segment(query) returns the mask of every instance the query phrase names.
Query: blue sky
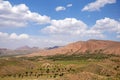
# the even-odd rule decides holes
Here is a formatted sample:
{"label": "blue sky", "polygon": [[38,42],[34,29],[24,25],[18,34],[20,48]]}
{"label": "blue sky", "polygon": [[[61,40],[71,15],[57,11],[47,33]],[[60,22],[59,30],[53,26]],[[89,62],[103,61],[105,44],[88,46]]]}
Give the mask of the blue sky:
{"label": "blue sky", "polygon": [[97,39],[101,39],[110,40],[120,41],[120,9],[119,11],[120,4],[120,0],[88,0],[84,1],[82,0],[54,0],[50,1],[46,0],[40,0],[36,1],[32,0],[0,0],[0,47],[11,48],[13,49],[17,47],[27,45],[32,47],[35,46],[42,47],[40,48],[58,45],[64,45],[73,42],[81,40]]}

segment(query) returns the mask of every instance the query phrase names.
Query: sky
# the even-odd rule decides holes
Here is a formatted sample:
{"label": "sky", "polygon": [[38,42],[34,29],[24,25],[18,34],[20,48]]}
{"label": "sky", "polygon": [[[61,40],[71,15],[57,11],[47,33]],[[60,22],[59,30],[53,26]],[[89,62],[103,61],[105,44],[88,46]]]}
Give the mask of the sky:
{"label": "sky", "polygon": [[0,0],[0,46],[1,48],[5,48],[14,49],[18,47],[27,45],[31,47],[39,47],[41,48],[55,46],[62,46],[73,42],[87,40],[92,39],[109,40],[120,41],[120,9],[119,11],[120,5],[120,0],[35,0]]}

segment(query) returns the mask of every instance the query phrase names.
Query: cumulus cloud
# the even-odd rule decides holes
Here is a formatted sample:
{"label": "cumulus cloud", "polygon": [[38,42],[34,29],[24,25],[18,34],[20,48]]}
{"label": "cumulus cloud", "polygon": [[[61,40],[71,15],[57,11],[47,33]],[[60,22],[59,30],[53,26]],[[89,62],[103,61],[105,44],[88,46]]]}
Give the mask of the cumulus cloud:
{"label": "cumulus cloud", "polygon": [[22,39],[28,39],[29,37],[29,35],[27,34],[22,34],[18,35],[15,33],[7,34],[9,33],[0,32],[0,38],[4,38],[13,39],[19,39],[17,40]]}
{"label": "cumulus cloud", "polygon": [[96,23],[92,28],[92,29],[97,30],[104,32],[107,31],[112,32],[116,32],[116,33],[120,32],[120,22],[116,20],[109,18],[105,17],[104,19],[97,20]]}
{"label": "cumulus cloud", "polygon": [[8,48],[12,49],[16,48],[20,46],[28,45],[30,43],[29,38],[30,40],[30,36],[27,34],[19,34],[19,35],[15,33],[11,33],[11,34],[3,32],[0,32],[0,48]]}
{"label": "cumulus cloud", "polygon": [[45,15],[41,15],[38,13],[30,11],[29,7],[28,7],[24,4],[14,5],[10,5],[12,4],[8,1],[3,1],[1,0],[0,3],[0,26],[3,27],[7,27],[5,26],[10,27],[8,26],[17,27],[22,27],[26,26],[29,22],[34,22],[38,24],[45,24],[50,22],[50,17],[49,17]]}
{"label": "cumulus cloud", "polygon": [[66,8],[62,6],[58,6],[58,8],[57,6],[55,10],[58,11],[62,11],[66,10]]}
{"label": "cumulus cloud", "polygon": [[46,27],[41,30],[43,33],[55,35],[59,36],[57,35],[67,36],[82,37],[86,37],[95,38],[93,37],[99,38],[103,38],[107,35],[105,33],[111,32],[109,33],[115,33],[117,38],[118,36],[119,38],[120,30],[120,22],[116,20],[109,18],[105,17],[105,18],[98,20],[96,20],[96,23],[91,27],[90,27],[82,21],[80,20],[75,19],[77,18],[66,18],[62,20],[53,20],[51,21],[51,25],[50,25]]}
{"label": "cumulus cloud", "polygon": [[116,20],[109,18],[105,17],[104,19],[97,20],[96,23],[92,28],[92,30],[96,30],[101,32],[102,33],[106,32],[115,33],[117,38],[119,38],[120,28],[120,22]]}
{"label": "cumulus cloud", "polygon": [[105,5],[110,4],[116,3],[116,0],[95,0],[97,1],[87,4],[89,5],[83,6],[85,7],[81,10],[84,11],[96,11],[101,10],[99,9],[105,6]]}
{"label": "cumulus cloud", "polygon": [[72,7],[72,4],[67,4],[67,7]]}
{"label": "cumulus cloud", "polygon": [[100,31],[91,29],[88,29],[87,23],[86,25],[83,21],[75,19],[76,18],[66,18],[62,20],[53,20],[51,21],[51,25],[46,27],[43,29],[41,31],[48,34],[52,34],[55,35],[53,34],[58,35],[56,34],[66,36],[83,37],[86,36],[91,37],[89,36],[96,37],[103,37],[103,34],[100,33]]}
{"label": "cumulus cloud", "polygon": [[[88,26],[81,21],[74,18],[65,18],[64,20],[53,20],[51,21],[51,25],[46,27],[46,28],[42,29],[43,32],[52,33],[54,34],[55,33],[55,34],[60,34],[63,33],[63,34],[73,34],[73,33],[79,33],[82,31]],[[79,30],[78,32],[77,30]],[[77,31],[77,32],[76,31]]]}
{"label": "cumulus cloud", "polygon": [[18,35],[16,33],[12,33],[9,37],[12,39],[28,39],[29,37],[30,36],[26,34],[22,34]]}

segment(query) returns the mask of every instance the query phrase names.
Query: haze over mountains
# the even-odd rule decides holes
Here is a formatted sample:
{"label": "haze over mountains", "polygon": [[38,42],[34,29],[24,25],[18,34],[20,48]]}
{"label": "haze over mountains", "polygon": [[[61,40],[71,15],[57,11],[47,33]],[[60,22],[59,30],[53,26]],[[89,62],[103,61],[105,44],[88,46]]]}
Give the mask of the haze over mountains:
{"label": "haze over mountains", "polygon": [[40,50],[39,49],[38,47],[31,47],[27,46],[23,46],[18,48],[17,48],[13,50],[11,49],[4,48],[0,48],[0,56],[12,56],[15,55],[13,56],[18,55],[29,54]]}
{"label": "haze over mountains", "polygon": [[15,49],[18,50],[28,50],[35,49],[39,49],[39,47],[30,47],[26,45],[18,48]]}
{"label": "haze over mountains", "polygon": [[115,41],[103,40],[98,40],[90,39],[92,40],[84,41],[80,41],[72,43],[62,47],[55,48],[48,50],[45,49],[40,51],[36,53],[33,53],[26,56],[41,56],[39,55],[44,56],[50,55],[63,54],[74,54],[85,53],[86,51],[89,52],[95,52],[96,53],[101,52],[107,54],[113,54],[120,55],[120,42]]}
{"label": "haze over mountains", "polygon": [[120,42],[115,41],[103,40],[98,40],[90,39],[92,40],[84,41],[80,41],[72,43],[69,44],[64,46],[59,46],[49,47],[42,49],[37,48],[39,47],[34,47],[24,46],[17,48],[14,50],[12,50],[4,48],[0,48],[0,56],[15,55],[22,55],[24,54],[26,56],[46,56],[50,55],[65,54],[69,55],[72,54],[76,54],[88,52],[100,53],[101,52],[107,54],[115,54],[120,55]]}

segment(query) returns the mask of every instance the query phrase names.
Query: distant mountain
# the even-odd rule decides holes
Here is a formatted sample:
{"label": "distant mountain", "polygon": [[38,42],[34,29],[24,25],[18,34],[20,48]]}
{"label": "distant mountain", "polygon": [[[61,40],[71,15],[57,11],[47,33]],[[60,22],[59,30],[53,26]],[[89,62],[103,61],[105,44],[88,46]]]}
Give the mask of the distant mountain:
{"label": "distant mountain", "polygon": [[20,54],[16,52],[16,51],[5,48],[0,48],[0,56],[6,56],[15,55]]}
{"label": "distant mountain", "polygon": [[28,50],[32,48],[26,45],[21,47],[20,47],[15,50]]}
{"label": "distant mountain", "polygon": [[60,48],[62,46],[55,46],[46,48],[44,48],[48,50],[53,49]]}
{"label": "distant mountain", "polygon": [[23,46],[16,49],[17,50],[31,50],[40,49],[37,47],[30,47],[26,45],[27,46]]}
{"label": "distant mountain", "polygon": [[120,55],[120,42],[115,41],[103,40],[98,40],[90,39],[92,40],[84,41],[80,41],[69,44],[63,47],[56,48],[54,49],[46,50],[42,50],[36,53],[33,53],[26,56],[36,56],[43,55],[44,56],[49,55],[64,54],[69,54],[67,55],[72,54],[76,54],[88,52],[100,53],[101,52],[107,54],[115,54]]}
{"label": "distant mountain", "polygon": [[5,48],[0,48],[0,56],[8,56],[19,55],[28,54],[39,51],[39,48],[37,47],[32,47],[32,48],[28,46],[25,46],[18,48],[14,50],[9,49]]}

